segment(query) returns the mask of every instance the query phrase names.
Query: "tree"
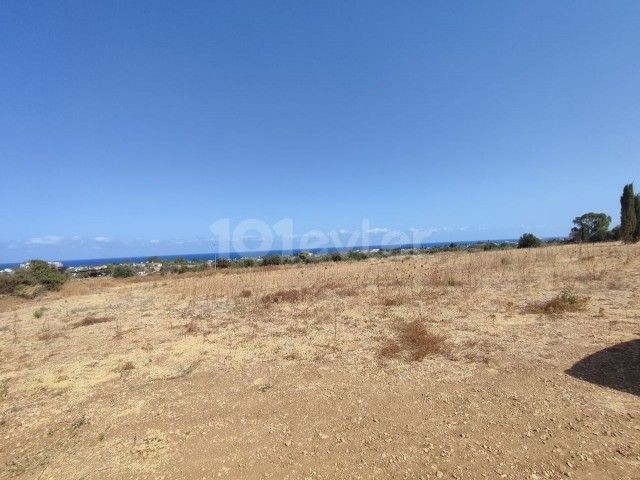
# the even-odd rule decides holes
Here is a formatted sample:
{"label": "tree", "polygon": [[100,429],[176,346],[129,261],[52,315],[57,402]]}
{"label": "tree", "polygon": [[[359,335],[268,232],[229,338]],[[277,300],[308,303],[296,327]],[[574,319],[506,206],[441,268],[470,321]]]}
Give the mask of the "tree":
{"label": "tree", "polygon": [[633,242],[638,224],[636,214],[636,199],[633,188],[633,183],[624,186],[622,197],[620,198],[621,206],[621,237],[624,242]]}
{"label": "tree", "polygon": [[640,239],[640,194],[635,195],[635,200],[634,204],[635,208],[636,224],[636,228],[634,234],[634,240],[637,241]]}
{"label": "tree", "polygon": [[533,234],[531,233],[526,233],[522,235],[518,241],[518,248],[531,248],[538,247],[542,245],[542,240]]}
{"label": "tree", "polygon": [[589,212],[573,219],[573,223],[576,225],[571,229],[570,237],[575,241],[584,242],[588,241],[595,242],[603,241],[607,240],[609,227],[612,218],[604,213],[599,213]]}

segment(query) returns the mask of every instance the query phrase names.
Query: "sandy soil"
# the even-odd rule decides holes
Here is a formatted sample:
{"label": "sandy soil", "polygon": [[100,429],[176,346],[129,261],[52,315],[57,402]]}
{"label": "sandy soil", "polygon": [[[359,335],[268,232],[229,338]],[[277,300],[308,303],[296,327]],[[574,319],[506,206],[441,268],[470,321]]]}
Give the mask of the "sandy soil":
{"label": "sandy soil", "polygon": [[[480,253],[446,253],[387,259],[125,280],[73,280],[60,291],[34,301],[0,298],[0,478],[68,479],[289,478],[454,478],[459,479],[640,478],[640,247],[610,244]],[[409,338],[403,333],[411,321],[432,336]],[[424,341],[431,342],[423,355],[414,354]]]}

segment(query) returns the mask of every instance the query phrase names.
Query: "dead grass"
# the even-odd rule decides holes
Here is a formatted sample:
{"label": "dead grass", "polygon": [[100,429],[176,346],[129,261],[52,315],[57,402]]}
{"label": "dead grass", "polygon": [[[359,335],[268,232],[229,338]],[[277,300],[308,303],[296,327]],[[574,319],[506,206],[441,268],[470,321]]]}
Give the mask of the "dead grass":
{"label": "dead grass", "polygon": [[185,328],[184,334],[196,334],[200,332],[200,329],[198,323],[198,318],[193,318],[184,326]]}
{"label": "dead grass", "polygon": [[112,317],[103,317],[87,316],[81,320],[72,324],[72,328],[77,328],[82,327],[89,326],[102,323],[110,322],[114,320]]}
{"label": "dead grass", "polygon": [[384,306],[399,306],[407,302],[408,300],[406,297],[402,296],[392,296],[388,297],[385,297],[381,299],[380,303]]}
{"label": "dead grass", "polygon": [[541,302],[527,304],[524,309],[525,313],[541,314],[554,315],[566,312],[575,312],[584,310],[589,299],[588,297],[581,297],[576,295],[569,290],[563,290],[561,293],[549,300]]}
{"label": "dead grass", "polygon": [[396,335],[394,339],[388,339],[386,343],[379,349],[380,356],[384,358],[403,358],[408,361],[420,361],[430,355],[444,354],[447,349],[445,343],[445,337],[431,332],[427,329],[423,321],[417,319],[407,323],[402,323],[396,329]]}
{"label": "dead grass", "polygon": [[272,304],[287,303],[294,303],[302,301],[309,293],[307,289],[290,289],[288,290],[281,290],[271,293],[267,294],[262,297],[262,303],[266,305]]}

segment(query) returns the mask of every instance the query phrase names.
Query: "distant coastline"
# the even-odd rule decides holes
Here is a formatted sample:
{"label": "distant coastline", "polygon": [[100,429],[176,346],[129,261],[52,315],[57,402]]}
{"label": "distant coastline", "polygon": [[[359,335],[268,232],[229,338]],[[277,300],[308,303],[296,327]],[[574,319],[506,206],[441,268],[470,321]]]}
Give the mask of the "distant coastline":
{"label": "distant coastline", "polygon": [[[517,239],[498,239],[488,240],[431,242],[423,243],[419,245],[378,245],[366,247],[360,246],[349,248],[339,248],[293,249],[289,251],[278,250],[258,252],[220,253],[221,254],[212,253],[177,254],[167,255],[152,255],[87,259],[74,259],[62,260],[55,258],[46,258],[50,261],[59,261],[66,267],[78,267],[117,264],[128,264],[144,262],[152,256],[164,260],[169,261],[180,258],[190,261],[201,261],[214,260],[218,258],[236,259],[248,257],[257,258],[272,254],[283,255],[295,255],[304,251],[312,253],[330,253],[338,251],[361,250],[392,250],[418,248],[436,248],[455,244],[460,247],[468,247],[486,242],[495,243],[517,243]],[[0,263],[0,270],[8,268],[17,268],[22,262],[12,262],[8,263]],[[558,240],[556,238],[547,240]]]}

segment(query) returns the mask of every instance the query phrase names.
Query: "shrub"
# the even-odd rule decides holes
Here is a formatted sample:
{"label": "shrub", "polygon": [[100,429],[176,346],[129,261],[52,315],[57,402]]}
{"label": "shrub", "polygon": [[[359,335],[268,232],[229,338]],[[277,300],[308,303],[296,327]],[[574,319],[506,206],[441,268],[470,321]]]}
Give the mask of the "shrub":
{"label": "shrub", "polygon": [[299,260],[305,263],[309,263],[310,257],[311,257],[310,253],[305,251],[302,251],[298,253],[297,256]]}
{"label": "shrub", "polygon": [[262,258],[262,264],[263,266],[272,265],[281,265],[282,263],[282,258],[280,255],[274,254],[270,254],[265,256]]}
{"label": "shrub", "polygon": [[125,278],[130,277],[135,275],[135,273],[131,266],[127,265],[116,265],[111,268],[111,273],[113,277],[118,278]]}
{"label": "shrub", "polygon": [[557,296],[547,301],[529,304],[525,308],[525,313],[540,313],[552,315],[564,312],[576,312],[584,309],[589,299],[588,297],[580,297],[565,289]]}
{"label": "shrub", "polygon": [[351,260],[358,260],[356,261],[364,260],[368,258],[367,254],[365,252],[354,250],[352,250],[348,252],[347,257]]}
{"label": "shrub", "polygon": [[531,248],[540,247],[543,242],[538,237],[531,233],[525,233],[519,238],[518,243],[518,248]]}
{"label": "shrub", "polygon": [[338,262],[338,261],[342,261],[342,257],[341,253],[336,251],[331,253],[330,256],[331,261]]}
{"label": "shrub", "polygon": [[66,275],[55,267],[45,261],[39,260],[31,260],[26,267],[17,269],[14,274],[10,275],[0,274],[0,293],[5,294],[15,294],[20,295],[24,293],[24,297],[32,298],[41,293],[43,289],[50,290],[58,290],[66,280]]}
{"label": "shrub", "polygon": [[24,269],[31,279],[31,284],[40,284],[45,286],[49,290],[58,290],[66,280],[66,276],[55,267],[42,260],[31,260],[28,267]]}
{"label": "shrub", "polygon": [[225,269],[225,268],[229,268],[231,263],[229,259],[222,257],[224,258],[219,258],[216,260],[214,260],[214,265],[216,265],[216,268]]}
{"label": "shrub", "polygon": [[21,285],[16,275],[12,274],[11,275],[7,274],[0,274],[0,294],[12,294],[15,292],[19,285]]}
{"label": "shrub", "polygon": [[239,262],[240,266],[247,268],[250,267],[254,267],[256,264],[256,260],[253,258],[242,258]]}

